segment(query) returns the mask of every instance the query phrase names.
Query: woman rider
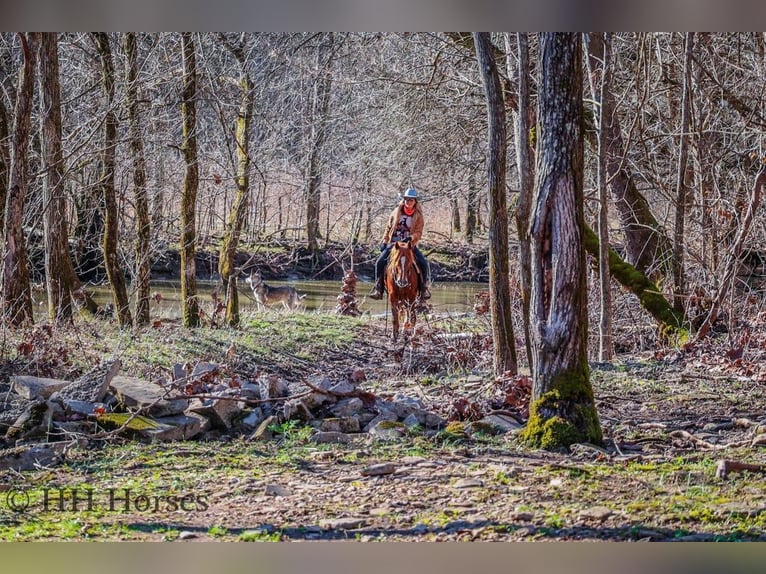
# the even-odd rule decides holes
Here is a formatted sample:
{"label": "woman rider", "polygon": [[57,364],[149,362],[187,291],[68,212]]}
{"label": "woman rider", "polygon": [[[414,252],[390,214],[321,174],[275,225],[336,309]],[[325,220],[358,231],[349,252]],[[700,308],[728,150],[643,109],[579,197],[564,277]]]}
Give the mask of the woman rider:
{"label": "woman rider", "polygon": [[417,191],[413,188],[409,188],[404,193],[400,202],[390,215],[380,249],[381,253],[376,262],[376,278],[374,287],[369,296],[373,299],[381,299],[383,295],[383,281],[390,252],[394,242],[410,239],[413,250],[420,272],[420,300],[430,299],[431,295],[429,288],[430,274],[428,262],[417,246],[422,235],[424,224],[424,216],[418,198]]}

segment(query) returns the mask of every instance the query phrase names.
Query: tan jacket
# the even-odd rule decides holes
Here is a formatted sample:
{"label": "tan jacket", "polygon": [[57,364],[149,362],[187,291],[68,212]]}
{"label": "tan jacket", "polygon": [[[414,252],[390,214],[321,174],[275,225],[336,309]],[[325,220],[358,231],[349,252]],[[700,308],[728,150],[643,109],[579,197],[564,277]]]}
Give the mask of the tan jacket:
{"label": "tan jacket", "polygon": [[[416,202],[415,212],[412,217],[410,233],[411,239],[413,246],[417,244],[421,238],[424,226],[424,216],[421,207],[420,202]],[[383,242],[387,244],[391,242],[391,238],[396,229],[404,206],[403,200],[390,214],[384,235]]]}

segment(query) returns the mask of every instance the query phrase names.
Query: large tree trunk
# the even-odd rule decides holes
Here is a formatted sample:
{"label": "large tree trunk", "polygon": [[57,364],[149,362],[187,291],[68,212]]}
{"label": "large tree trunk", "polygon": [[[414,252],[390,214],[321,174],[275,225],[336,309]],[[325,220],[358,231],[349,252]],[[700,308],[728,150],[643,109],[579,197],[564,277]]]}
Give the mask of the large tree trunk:
{"label": "large tree trunk", "polygon": [[[529,230],[534,182],[534,156],[530,136],[534,119],[534,112],[531,103],[529,80],[530,72],[528,37],[526,33],[517,33],[518,60],[518,107],[515,132],[516,152],[520,192],[516,208],[516,224],[519,241],[519,256],[521,279],[521,292],[522,312],[524,319],[523,327],[528,364],[532,364],[532,355],[530,327],[531,267],[531,250]],[[510,56],[510,38],[506,36],[506,50]]]}
{"label": "large tree trunk", "polygon": [[250,188],[249,183],[250,161],[249,148],[249,135],[254,103],[253,89],[254,85],[248,73],[244,45],[235,46],[224,40],[224,44],[236,58],[240,65],[240,82],[241,98],[236,127],[237,163],[237,190],[229,218],[228,226],[221,247],[218,267],[226,300],[226,323],[232,326],[238,325],[240,321],[237,284],[237,273],[234,266],[234,259],[249,207]]}
{"label": "large tree trunk", "polygon": [[6,198],[4,239],[5,243],[0,281],[2,292],[3,315],[6,321],[15,326],[33,322],[33,313],[28,268],[28,262],[23,229],[24,208],[28,185],[28,155],[31,115],[34,96],[34,74],[39,37],[37,33],[19,34],[24,59],[19,76],[17,97],[14,118],[11,153],[11,164],[8,193]]}
{"label": "large tree trunk", "polygon": [[531,332],[533,344],[533,400],[530,407],[530,417],[522,436],[524,441],[536,447],[556,449],[578,442],[602,443],[602,434],[589,377],[587,350],[587,289],[583,235],[584,223],[583,206],[582,59],[580,33],[545,33],[540,36],[540,72],[537,121],[539,135],[535,190],[531,223],[532,287],[531,300]]}
{"label": "large tree trunk", "polygon": [[490,306],[494,350],[494,371],[496,376],[500,376],[507,372],[517,374],[517,363],[513,333],[509,283],[508,244],[508,218],[506,200],[506,147],[505,106],[493,47],[489,33],[474,33],[476,52],[487,99],[489,136],[488,165],[488,186],[491,204],[489,216]]}
{"label": "large tree trunk", "polygon": [[119,232],[119,218],[117,208],[115,182],[115,157],[117,142],[117,116],[114,108],[115,74],[111,48],[108,34],[102,32],[93,34],[101,61],[103,89],[105,98],[106,112],[104,123],[104,143],[101,155],[102,171],[100,185],[102,192],[105,212],[104,233],[102,246],[107,276],[111,287],[117,322],[122,327],[131,327],[132,320],[125,277],[120,264],[118,244]]}
{"label": "large tree trunk", "polygon": [[[318,241],[320,237],[319,228],[321,169],[321,157],[326,137],[326,127],[328,119],[330,98],[332,82],[332,65],[334,56],[333,35],[331,32],[328,36],[329,47],[318,47],[317,56],[317,62],[318,76],[315,83],[312,107],[312,120],[310,130],[308,156],[306,171],[306,220],[307,242],[308,249],[316,252],[319,248]],[[329,53],[325,62],[324,58],[324,52]]]}
{"label": "large tree trunk", "polygon": [[136,217],[136,231],[134,280],[136,295],[135,316],[136,326],[148,326],[150,319],[150,281],[151,273],[150,258],[151,230],[148,193],[146,181],[146,164],[141,134],[142,122],[139,114],[138,95],[138,70],[136,37],[135,33],[126,33],[124,37],[124,46],[126,58],[126,105],[128,113],[130,150],[132,162]]}
{"label": "large tree trunk", "polygon": [[56,323],[70,323],[73,316],[73,294],[85,302],[85,308],[93,313],[98,307],[81,289],[81,284],[75,273],[69,250],[67,220],[67,210],[64,181],[65,168],[62,147],[62,126],[57,33],[41,33],[40,64],[42,153],[45,171],[44,188],[44,206],[45,270],[49,321]]}
{"label": "large tree trunk", "polygon": [[186,168],[181,204],[181,289],[183,326],[188,327],[197,327],[200,323],[199,301],[196,292],[196,268],[195,263],[196,241],[196,224],[195,220],[197,197],[199,182],[199,172],[196,127],[196,114],[197,80],[195,46],[192,33],[182,33],[182,48],[183,70],[182,117],[183,151]]}
{"label": "large tree trunk", "polygon": [[[603,142],[606,167],[606,178],[610,183],[611,192],[626,240],[627,260],[640,271],[665,274],[670,270],[669,265],[671,249],[671,242],[655,218],[645,197],[638,191],[625,158],[625,151],[620,123],[616,111],[616,104],[613,93],[607,91],[601,104],[604,116],[614,120],[607,124]],[[604,33],[592,33],[588,36],[588,56],[594,68],[599,66],[604,57]]]}

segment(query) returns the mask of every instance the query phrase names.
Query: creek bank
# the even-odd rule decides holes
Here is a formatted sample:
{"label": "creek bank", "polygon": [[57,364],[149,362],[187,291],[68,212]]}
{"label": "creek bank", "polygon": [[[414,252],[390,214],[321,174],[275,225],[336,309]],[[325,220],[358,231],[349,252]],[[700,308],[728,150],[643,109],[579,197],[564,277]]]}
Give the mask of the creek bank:
{"label": "creek bank", "polygon": [[[379,253],[377,246],[356,245],[352,251],[347,245],[331,244],[316,252],[290,243],[268,243],[237,251],[235,255],[235,265],[246,276],[251,269],[258,269],[266,280],[340,280],[351,267],[360,279],[369,280],[374,276],[374,265]],[[421,244],[421,248],[428,258],[434,280],[445,282],[457,281],[474,282],[487,282],[489,274],[487,249],[451,242],[438,245]],[[72,256],[76,271],[81,281],[95,285],[105,283],[107,279],[100,249],[83,250],[72,247]],[[179,280],[181,275],[180,252],[177,248],[166,246],[156,249],[151,266],[152,279]],[[197,278],[201,280],[217,280],[219,251],[209,248],[199,248],[195,257]],[[44,251],[40,248],[33,248],[29,252],[31,280],[40,284],[44,281]],[[125,269],[129,279],[133,266],[131,262]],[[125,259],[130,262],[134,253],[125,253]]]}

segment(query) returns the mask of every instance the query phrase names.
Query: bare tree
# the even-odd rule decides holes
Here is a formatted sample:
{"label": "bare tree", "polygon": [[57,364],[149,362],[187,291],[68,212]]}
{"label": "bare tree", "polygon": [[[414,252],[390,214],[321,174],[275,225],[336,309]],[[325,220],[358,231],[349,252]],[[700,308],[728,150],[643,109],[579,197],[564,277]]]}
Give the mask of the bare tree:
{"label": "bare tree", "polygon": [[240,321],[236,271],[234,264],[234,258],[248,210],[250,191],[250,171],[251,161],[249,149],[250,133],[254,103],[254,84],[248,72],[244,38],[240,36],[239,43],[235,44],[222,35],[221,40],[228,50],[233,54],[240,66],[239,82],[240,98],[239,110],[237,115],[235,136],[236,144],[237,171],[236,178],[237,190],[230,214],[227,229],[221,245],[218,268],[226,300],[226,323],[235,327]]}
{"label": "bare tree", "polygon": [[136,294],[135,315],[136,326],[146,326],[150,320],[150,308],[149,304],[151,267],[150,256],[151,228],[146,173],[146,161],[142,136],[142,120],[139,111],[137,46],[135,33],[126,33],[123,38],[126,61],[126,104],[128,115],[128,124],[136,216],[136,232],[134,282]]}
{"label": "bare tree", "polygon": [[608,127],[614,120],[614,109],[611,116],[605,116],[605,108],[601,105],[610,89],[611,77],[611,35],[606,33],[603,40],[603,58],[599,67],[595,67],[595,58],[588,58],[591,91],[594,101],[599,102],[598,111],[597,181],[598,187],[598,221],[599,253],[598,257],[600,306],[599,325],[599,361],[608,361],[613,358],[614,350],[612,330],[611,275],[609,269],[609,243],[608,216],[609,210],[606,153],[605,139],[612,128]]}
{"label": "bare tree", "polygon": [[15,109],[11,149],[11,164],[5,208],[5,224],[4,231],[5,247],[0,278],[2,290],[3,317],[11,324],[16,326],[33,321],[33,314],[23,222],[28,184],[28,154],[31,118],[34,95],[34,76],[39,38],[38,33],[18,33],[24,58],[18,81],[18,90]]}
{"label": "bare tree", "polygon": [[493,47],[489,33],[474,33],[477,58],[486,93],[487,101],[489,131],[488,186],[491,204],[489,229],[490,287],[490,308],[494,346],[494,369],[496,377],[506,373],[517,374],[517,363],[513,333],[509,284],[508,247],[508,220],[506,200],[506,147],[505,106]]}
{"label": "bare tree", "polygon": [[[527,33],[518,33],[516,38],[518,51],[518,66],[517,70],[518,86],[518,108],[516,120],[515,143],[520,192],[516,208],[516,225],[519,242],[519,256],[521,276],[521,296],[525,345],[528,363],[532,364],[532,353],[529,317],[530,317],[531,279],[531,250],[529,230],[534,182],[534,154],[531,143],[534,118],[534,111],[531,101],[530,77],[531,73],[529,54],[529,39]],[[507,60],[510,60],[511,39],[506,35]],[[509,68],[508,76],[512,77],[512,72]]]}
{"label": "bare tree", "polygon": [[73,300],[72,293],[79,290],[81,286],[75,275],[69,252],[66,197],[64,182],[65,169],[62,148],[62,127],[57,33],[41,33],[41,39],[39,63],[40,69],[40,81],[42,152],[45,176],[43,189],[46,287],[48,299],[48,317],[51,322],[60,323],[71,323],[73,316]]}
{"label": "bare tree", "polygon": [[321,155],[325,146],[327,125],[330,108],[330,97],[332,85],[332,66],[335,55],[334,36],[332,32],[327,35],[327,43],[321,43],[316,52],[316,74],[312,102],[311,122],[309,127],[308,150],[305,179],[307,246],[312,251],[317,251],[319,247],[318,241],[320,236],[319,229],[320,199],[321,171]]}
{"label": "bare tree", "polygon": [[104,123],[104,142],[101,154],[101,164],[102,170],[100,182],[103,197],[105,213],[104,234],[102,246],[107,276],[110,283],[117,321],[120,326],[127,327],[132,326],[132,320],[125,279],[119,260],[119,217],[117,206],[115,183],[115,158],[117,142],[117,116],[114,108],[115,92],[115,73],[111,47],[108,33],[93,33],[102,68],[102,83],[106,108]]}
{"label": "bare tree", "polygon": [[691,67],[694,39],[694,33],[685,33],[684,38],[684,49],[683,82],[681,102],[681,121],[678,151],[679,155],[676,179],[676,205],[673,250],[673,279],[674,307],[679,314],[685,310],[685,304],[686,282],[684,264],[684,233],[686,217],[688,190],[687,180],[689,176],[687,172],[689,165],[688,159],[689,139],[689,134],[691,123]]}
{"label": "bare tree", "polygon": [[529,444],[548,449],[566,447],[575,442],[601,443],[602,434],[590,381],[587,353],[587,288],[583,242],[583,140],[581,35],[576,33],[542,33],[540,37],[540,70],[537,125],[539,133],[533,213],[531,223],[532,289],[530,322],[533,344],[533,400],[530,406],[530,417],[522,436]]}
{"label": "bare tree", "polygon": [[196,266],[195,262],[196,246],[196,224],[195,220],[199,177],[197,138],[197,117],[196,110],[197,88],[196,53],[193,33],[183,32],[182,38],[183,83],[182,98],[182,120],[183,142],[182,147],[186,168],[181,203],[181,290],[183,323],[185,327],[198,327],[200,322],[200,310],[196,290]]}

